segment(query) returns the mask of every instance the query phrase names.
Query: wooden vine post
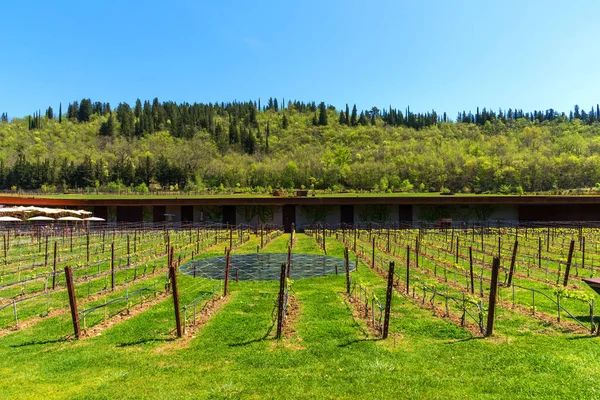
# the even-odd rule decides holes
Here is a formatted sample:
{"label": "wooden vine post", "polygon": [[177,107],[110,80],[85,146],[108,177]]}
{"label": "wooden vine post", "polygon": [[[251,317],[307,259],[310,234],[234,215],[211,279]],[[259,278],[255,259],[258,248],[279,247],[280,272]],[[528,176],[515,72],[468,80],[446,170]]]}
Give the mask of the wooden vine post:
{"label": "wooden vine post", "polygon": [[501,256],[501,249],[502,241],[501,236],[502,235],[498,234],[498,253],[497,257],[500,258]]}
{"label": "wooden vine post", "polygon": [[80,328],[78,313],[76,298],[74,289],[73,276],[72,272],[71,267],[65,265],[65,274],[69,300],[70,308],[74,330],[75,339],[79,339],[81,333]]}
{"label": "wooden vine post", "polygon": [[345,247],[344,255],[345,259],[346,282],[346,291],[348,296],[350,296],[351,292],[351,281],[350,277],[349,256],[349,252],[348,247]]}
{"label": "wooden vine post", "polygon": [[224,290],[223,297],[227,296],[228,292],[228,286],[230,270],[230,249],[226,249],[226,265],[225,269],[224,286]]}
{"label": "wooden vine post", "polygon": [[176,326],[177,337],[182,337],[182,330],[180,310],[178,289],[177,282],[177,277],[176,270],[175,266],[171,264],[169,267],[169,275],[171,283],[175,314]]}
{"label": "wooden vine post", "polygon": [[130,236],[131,235],[127,234],[127,265],[129,268],[130,264]]}
{"label": "wooden vine post", "polygon": [[489,299],[489,307],[488,311],[486,331],[485,336],[491,336],[493,332],[494,318],[496,302],[497,298],[498,278],[499,271],[500,267],[500,260],[498,257],[494,257],[493,261],[492,270]]}
{"label": "wooden vine post", "polygon": [[585,266],[585,237],[582,237],[582,241],[581,245],[582,255],[581,266],[583,270]]}
{"label": "wooden vine post", "polygon": [[280,279],[280,288],[278,298],[278,303],[277,326],[276,337],[277,339],[281,338],[283,326],[284,311],[283,309],[284,305],[286,270],[286,266],[283,262],[281,266]]}
{"label": "wooden vine post", "polygon": [[323,225],[323,229],[322,233],[323,237],[323,250],[325,255],[327,255],[326,244],[326,229],[325,225]]}
{"label": "wooden vine post", "polygon": [[292,245],[291,242],[289,246],[288,244],[287,261],[287,265],[286,274],[287,278],[290,278],[291,272],[292,253]]}
{"label": "wooden vine post", "polygon": [[469,257],[470,273],[471,293],[474,294],[474,280],[473,265],[472,246],[470,246],[469,249]]}
{"label": "wooden vine post", "polygon": [[56,277],[57,257],[57,242],[55,238],[54,244],[54,248],[53,265],[52,287],[52,290],[55,290],[56,284]]}
{"label": "wooden vine post", "polygon": [[385,308],[383,330],[382,335],[384,340],[388,337],[389,327],[390,312],[391,308],[392,294],[393,285],[394,269],[394,263],[393,261],[389,263],[388,279],[387,284],[386,299],[386,303]]}
{"label": "wooden vine post", "polygon": [[375,266],[375,237],[373,237],[372,242],[372,268],[376,267]]}
{"label": "wooden vine post", "polygon": [[417,268],[419,268],[419,260],[420,244],[418,236],[415,240],[415,263]]}
{"label": "wooden vine post", "polygon": [[115,289],[115,275],[114,256],[114,242],[115,241],[111,242],[111,290],[114,291]]}
{"label": "wooden vine post", "polygon": [[459,260],[459,237],[457,237],[456,240],[456,247],[455,260],[455,264],[458,264]]}
{"label": "wooden vine post", "polygon": [[45,242],[45,253],[44,264],[44,268],[46,269],[48,265],[48,235],[46,235]]}
{"label": "wooden vine post", "polygon": [[568,256],[565,272],[564,279],[564,284],[565,288],[568,284],[569,276],[572,259],[574,248],[575,241],[571,240]]}
{"label": "wooden vine post", "polygon": [[388,254],[390,251],[390,230],[388,227],[387,232],[387,243],[386,250]]}
{"label": "wooden vine post", "polygon": [[516,238],[515,240],[512,255],[511,261],[508,278],[507,284],[509,287],[512,283],[512,282],[514,271],[516,261],[516,257],[518,248],[518,241]]}
{"label": "wooden vine post", "polygon": [[411,250],[409,245],[407,245],[406,248],[406,293],[409,294],[410,284],[410,252]]}
{"label": "wooden vine post", "polygon": [[542,266],[542,261],[541,257],[542,247],[542,241],[541,236],[538,236],[538,266],[541,270]]}

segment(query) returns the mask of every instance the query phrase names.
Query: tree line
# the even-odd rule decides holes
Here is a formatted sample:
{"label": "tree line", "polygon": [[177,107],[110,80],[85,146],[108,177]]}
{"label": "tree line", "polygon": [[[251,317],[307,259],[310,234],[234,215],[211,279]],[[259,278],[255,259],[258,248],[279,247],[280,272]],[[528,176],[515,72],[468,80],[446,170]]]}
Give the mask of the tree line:
{"label": "tree line", "polygon": [[[224,131],[219,121],[223,119],[228,121],[229,144],[244,143],[244,136],[260,136],[260,131],[256,119],[257,113],[271,111],[277,112],[292,109],[298,112],[312,114],[312,124],[316,126],[328,126],[327,110],[337,112],[335,107],[322,102],[317,106],[315,102],[288,101],[286,107],[284,98],[281,103],[277,99],[271,97],[266,104],[261,105],[260,99],[256,101],[220,103],[190,103],[159,102],[158,97],[151,101],[137,99],[133,108],[126,102],[119,103],[113,114],[110,103],[92,102],[89,98],[69,103],[66,116],[67,120],[75,122],[88,122],[94,117],[105,116],[106,120],[100,128],[99,133],[105,136],[121,135],[125,137],[139,137],[166,129],[175,137],[191,138],[198,130],[209,130],[216,136],[218,131]],[[351,110],[347,103],[344,109],[338,111],[338,124],[349,126],[359,126],[376,125],[378,120],[389,126],[402,126],[419,129],[445,122],[453,122],[445,112],[438,114],[435,110],[423,113],[413,113],[408,106],[404,111],[391,107],[380,110],[376,107],[358,112],[355,103]],[[470,123],[480,125],[499,120],[505,123],[509,120],[527,119],[533,122],[579,120],[586,124],[591,124],[600,120],[600,104],[586,112],[577,105],[567,114],[552,109],[527,112],[517,108],[497,111],[477,108],[475,113],[462,111],[458,113],[455,122]],[[40,110],[27,117],[29,122],[29,129],[38,129],[42,127]],[[48,107],[45,113],[47,120],[53,120],[55,116],[52,107]],[[58,122],[62,123],[62,104],[59,105]],[[8,114],[2,113],[0,122],[8,122]]]}
{"label": "tree line", "polygon": [[519,109],[492,111],[484,108],[473,113],[460,113],[453,122],[445,113],[415,113],[409,108],[402,110],[394,108],[361,110],[347,105],[340,110],[324,103],[277,100],[198,104],[162,102],[155,98],[151,101],[136,101],[133,107],[123,102],[112,108],[110,104],[84,99],[67,104],[65,114],[61,103],[57,112],[51,107],[26,117],[9,119],[5,112],[0,117],[0,188],[63,190],[70,188],[110,189],[130,187],[143,192],[153,187],[193,190],[204,188],[248,190],[267,190],[271,188],[301,188],[391,191],[445,191],[515,193],[593,187],[600,181],[600,110],[597,106],[586,112],[577,106],[566,114],[552,110],[525,112]]}

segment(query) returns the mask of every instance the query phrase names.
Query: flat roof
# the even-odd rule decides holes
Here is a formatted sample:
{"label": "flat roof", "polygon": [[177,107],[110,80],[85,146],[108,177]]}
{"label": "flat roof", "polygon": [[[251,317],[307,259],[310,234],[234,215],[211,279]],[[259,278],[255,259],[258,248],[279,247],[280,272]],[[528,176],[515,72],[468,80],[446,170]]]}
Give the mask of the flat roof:
{"label": "flat roof", "polygon": [[495,205],[501,204],[510,205],[562,205],[566,204],[577,205],[600,205],[600,195],[546,195],[542,196],[532,195],[513,196],[507,195],[435,195],[431,194],[397,195],[361,195],[345,194],[341,195],[330,195],[301,197],[232,195],[222,196],[139,196],[98,196],[66,195],[58,197],[30,196],[0,196],[0,204],[7,205],[24,205],[74,207],[107,206],[183,206],[206,205],[278,205],[360,205],[364,204],[419,205],[482,205],[486,204]]}

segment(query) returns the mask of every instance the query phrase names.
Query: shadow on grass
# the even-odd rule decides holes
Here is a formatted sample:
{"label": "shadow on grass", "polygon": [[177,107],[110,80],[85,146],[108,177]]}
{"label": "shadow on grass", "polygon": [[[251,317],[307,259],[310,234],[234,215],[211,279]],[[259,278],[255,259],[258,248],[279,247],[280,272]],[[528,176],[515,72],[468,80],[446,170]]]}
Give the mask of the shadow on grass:
{"label": "shadow on grass", "polygon": [[155,342],[170,342],[175,340],[175,338],[148,338],[144,339],[141,339],[131,342],[117,344],[116,347],[120,347],[121,348],[139,345]]}
{"label": "shadow on grass", "polygon": [[580,335],[572,337],[568,337],[567,340],[574,341],[572,340],[590,339],[594,339],[598,337],[596,333],[591,334],[585,335]]}
{"label": "shadow on grass", "polygon": [[262,337],[254,339],[239,343],[234,343],[227,345],[230,347],[238,347],[245,346],[250,344],[259,342],[267,340],[271,340],[274,338],[269,338],[269,336],[275,325],[275,321],[268,329],[264,335]]}
{"label": "shadow on grass", "polygon": [[449,345],[454,344],[468,342],[478,340],[483,340],[486,338],[483,336],[472,336],[470,337],[461,339],[451,340],[443,343]]}
{"label": "shadow on grass", "polygon": [[52,344],[56,343],[65,342],[67,341],[67,338],[63,337],[62,338],[49,340],[35,340],[18,344],[11,345],[8,347],[14,348],[18,348],[30,346],[41,345]]}

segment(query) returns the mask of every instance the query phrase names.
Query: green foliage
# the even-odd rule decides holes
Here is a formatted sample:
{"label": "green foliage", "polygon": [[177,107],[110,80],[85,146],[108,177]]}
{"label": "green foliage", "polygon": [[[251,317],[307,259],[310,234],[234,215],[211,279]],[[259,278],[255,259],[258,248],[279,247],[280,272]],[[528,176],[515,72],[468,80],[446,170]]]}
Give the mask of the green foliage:
{"label": "green foliage", "polygon": [[572,290],[565,287],[561,285],[553,285],[553,293],[556,297],[563,298],[573,299],[577,300],[591,304],[592,300],[594,300],[594,296],[588,294],[583,291],[579,290]]}
{"label": "green foliage", "polygon": [[401,192],[409,192],[413,190],[414,186],[408,179],[404,179],[406,180],[403,180],[398,188]]}
{"label": "green foliage", "polygon": [[114,136],[115,132],[115,129],[114,118],[111,112],[110,114],[106,121],[102,123],[99,130],[99,134],[103,136]]}
{"label": "green foliage", "polygon": [[149,189],[147,185],[144,183],[140,183],[140,184],[134,187],[133,191],[137,193],[141,193],[143,194],[145,193],[149,193]]}
{"label": "green foliage", "polygon": [[40,189],[42,185],[71,188],[101,187],[119,179],[127,187],[141,183],[193,188],[190,182],[201,182],[204,188],[234,188],[239,183],[241,190],[271,187],[298,188],[302,186],[318,189],[345,188],[359,190],[440,192],[443,188],[451,192],[518,194],[594,187],[600,180],[600,128],[595,109],[572,119],[554,112],[528,114],[511,110],[498,114],[485,110],[457,116],[458,122],[446,122],[434,112],[419,114],[406,110],[372,108],[361,111],[354,106],[338,112],[322,103],[290,102],[285,109],[273,97],[263,109],[253,103],[187,104],[153,101],[136,101],[134,109],[122,102],[113,113],[109,104],[83,99],[68,105],[67,119],[63,120],[61,104],[57,122],[50,108],[23,119],[15,118],[0,125],[0,188]]}

